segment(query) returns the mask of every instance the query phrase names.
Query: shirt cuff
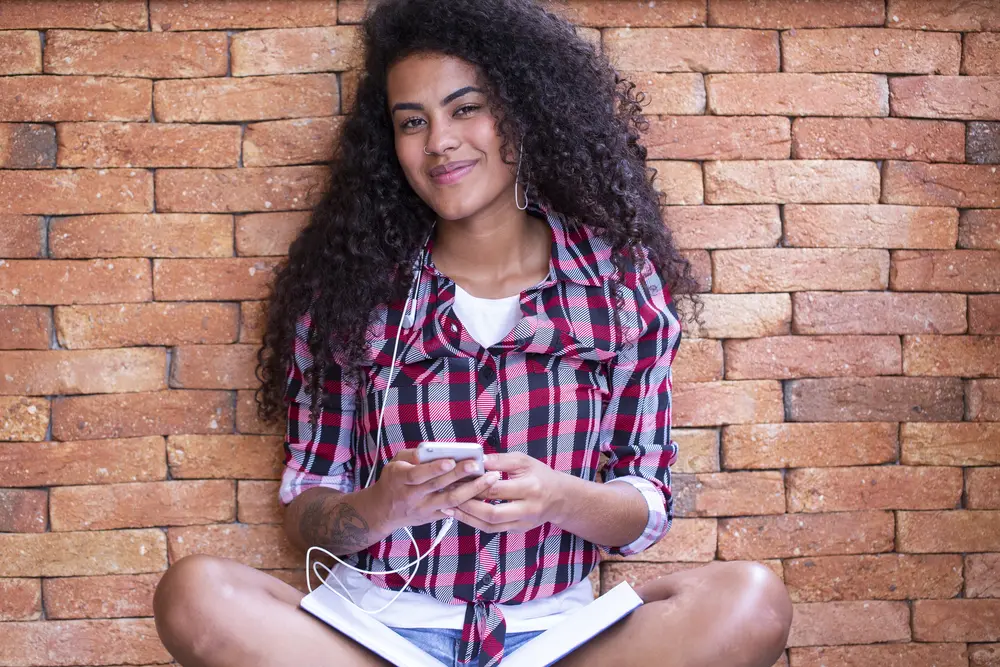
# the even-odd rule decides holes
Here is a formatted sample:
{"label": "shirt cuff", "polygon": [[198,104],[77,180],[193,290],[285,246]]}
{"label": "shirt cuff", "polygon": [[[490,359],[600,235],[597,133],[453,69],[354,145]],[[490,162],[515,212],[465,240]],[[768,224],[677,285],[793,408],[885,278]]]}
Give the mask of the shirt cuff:
{"label": "shirt cuff", "polygon": [[648,511],[647,523],[641,535],[634,541],[626,545],[618,547],[600,547],[612,555],[629,556],[642,552],[652,546],[668,532],[670,525],[665,507],[664,495],[660,489],[648,480],[634,475],[628,475],[611,479],[604,483],[622,482],[627,483],[638,489],[647,503]]}
{"label": "shirt cuff", "polygon": [[288,505],[299,495],[307,489],[320,486],[347,493],[354,491],[354,482],[350,473],[346,473],[328,476],[316,475],[296,469],[286,465],[282,474],[282,478],[279,490],[279,499],[282,505]]}

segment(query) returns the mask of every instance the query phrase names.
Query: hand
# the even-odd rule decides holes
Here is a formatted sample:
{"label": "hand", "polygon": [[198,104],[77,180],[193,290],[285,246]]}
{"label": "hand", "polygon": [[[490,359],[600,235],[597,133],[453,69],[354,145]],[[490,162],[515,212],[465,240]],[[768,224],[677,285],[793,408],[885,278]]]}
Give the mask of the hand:
{"label": "hand", "polygon": [[[507,471],[509,479],[496,482],[481,493],[457,506],[454,510],[455,517],[467,524],[489,533],[508,531],[524,532],[547,522],[560,523],[568,495],[565,491],[570,476],[555,470],[539,460],[522,453],[487,454],[485,461],[486,471]],[[497,499],[511,501],[496,505],[485,502],[482,499]]]}
{"label": "hand", "polygon": [[458,466],[452,458],[424,463],[418,463],[415,448],[399,451],[384,468],[376,483],[371,487],[377,503],[383,510],[387,528],[394,530],[401,527],[423,524],[447,518],[447,514],[441,510],[449,510],[486,491],[500,479],[500,473],[487,473],[469,481],[460,481],[475,471],[465,467],[475,462],[463,462]]}

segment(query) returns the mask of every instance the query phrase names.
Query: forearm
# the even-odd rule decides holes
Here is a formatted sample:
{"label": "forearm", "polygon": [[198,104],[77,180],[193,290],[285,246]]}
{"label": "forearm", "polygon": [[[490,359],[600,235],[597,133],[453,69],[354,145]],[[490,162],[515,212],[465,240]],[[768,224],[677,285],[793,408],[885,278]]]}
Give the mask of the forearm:
{"label": "forearm", "polygon": [[370,488],[345,494],[332,488],[316,487],[305,491],[289,504],[285,512],[284,529],[291,542],[303,551],[312,546],[319,546],[336,555],[354,554],[390,535],[392,530],[386,523],[383,510],[376,502]]}
{"label": "forearm", "polygon": [[627,483],[602,483],[589,481],[567,474],[562,481],[561,495],[563,499],[554,523],[564,530],[579,536],[595,544],[611,546],[621,546],[629,544],[638,538],[644,531],[649,517],[649,507],[639,490]]}

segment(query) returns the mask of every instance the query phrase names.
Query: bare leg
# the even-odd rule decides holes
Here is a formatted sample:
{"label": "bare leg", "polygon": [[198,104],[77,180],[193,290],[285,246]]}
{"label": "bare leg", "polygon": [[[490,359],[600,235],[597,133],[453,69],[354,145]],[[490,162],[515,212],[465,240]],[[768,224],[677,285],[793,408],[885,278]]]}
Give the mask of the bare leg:
{"label": "bare leg", "polygon": [[389,664],[359,644],[297,607],[303,593],[289,585],[258,570],[231,560],[200,555],[182,558],[163,575],[154,597],[154,612],[157,631],[166,648],[183,667],[288,667],[361,667],[384,666]]}
{"label": "bare leg", "polygon": [[680,667],[771,667],[780,657],[785,647],[792,619],[792,605],[783,582],[767,567],[757,563],[737,562],[714,562],[705,566],[675,573],[650,582],[636,589],[646,603],[632,614],[557,663],[557,667],[580,667],[594,665]]}

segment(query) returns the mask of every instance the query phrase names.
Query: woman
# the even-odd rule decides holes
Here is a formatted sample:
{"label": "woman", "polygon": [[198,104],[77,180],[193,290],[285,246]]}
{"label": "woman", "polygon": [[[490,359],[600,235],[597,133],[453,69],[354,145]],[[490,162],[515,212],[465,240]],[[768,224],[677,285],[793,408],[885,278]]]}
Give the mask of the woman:
{"label": "woman", "polygon": [[[342,567],[335,570],[353,599],[397,632],[448,664],[493,665],[594,596],[587,576],[600,561],[599,549],[627,556],[648,549],[669,530],[673,516],[669,473],[678,451],[670,436],[671,365],[681,338],[674,296],[694,293],[690,269],[670,242],[638,137],[644,123],[633,87],[567,23],[526,0],[389,0],[376,5],[364,22],[366,67],[332,161],[332,184],[276,277],[261,360],[261,416],[268,420],[287,410],[286,466],[280,488],[287,535],[298,547],[323,546],[368,575]],[[230,561],[196,556],[175,563],[158,587],[155,603],[158,630],[167,647],[183,665],[382,665],[375,655],[297,608],[302,593],[270,576]],[[791,610],[781,582],[765,567],[716,564],[657,579],[638,590],[648,604],[559,663],[566,664],[771,665],[783,649]],[[480,443],[487,454],[484,473],[447,461],[418,464],[414,450],[423,440]],[[412,572],[400,567],[443,540]],[[683,637],[663,652],[662,638]]]}

